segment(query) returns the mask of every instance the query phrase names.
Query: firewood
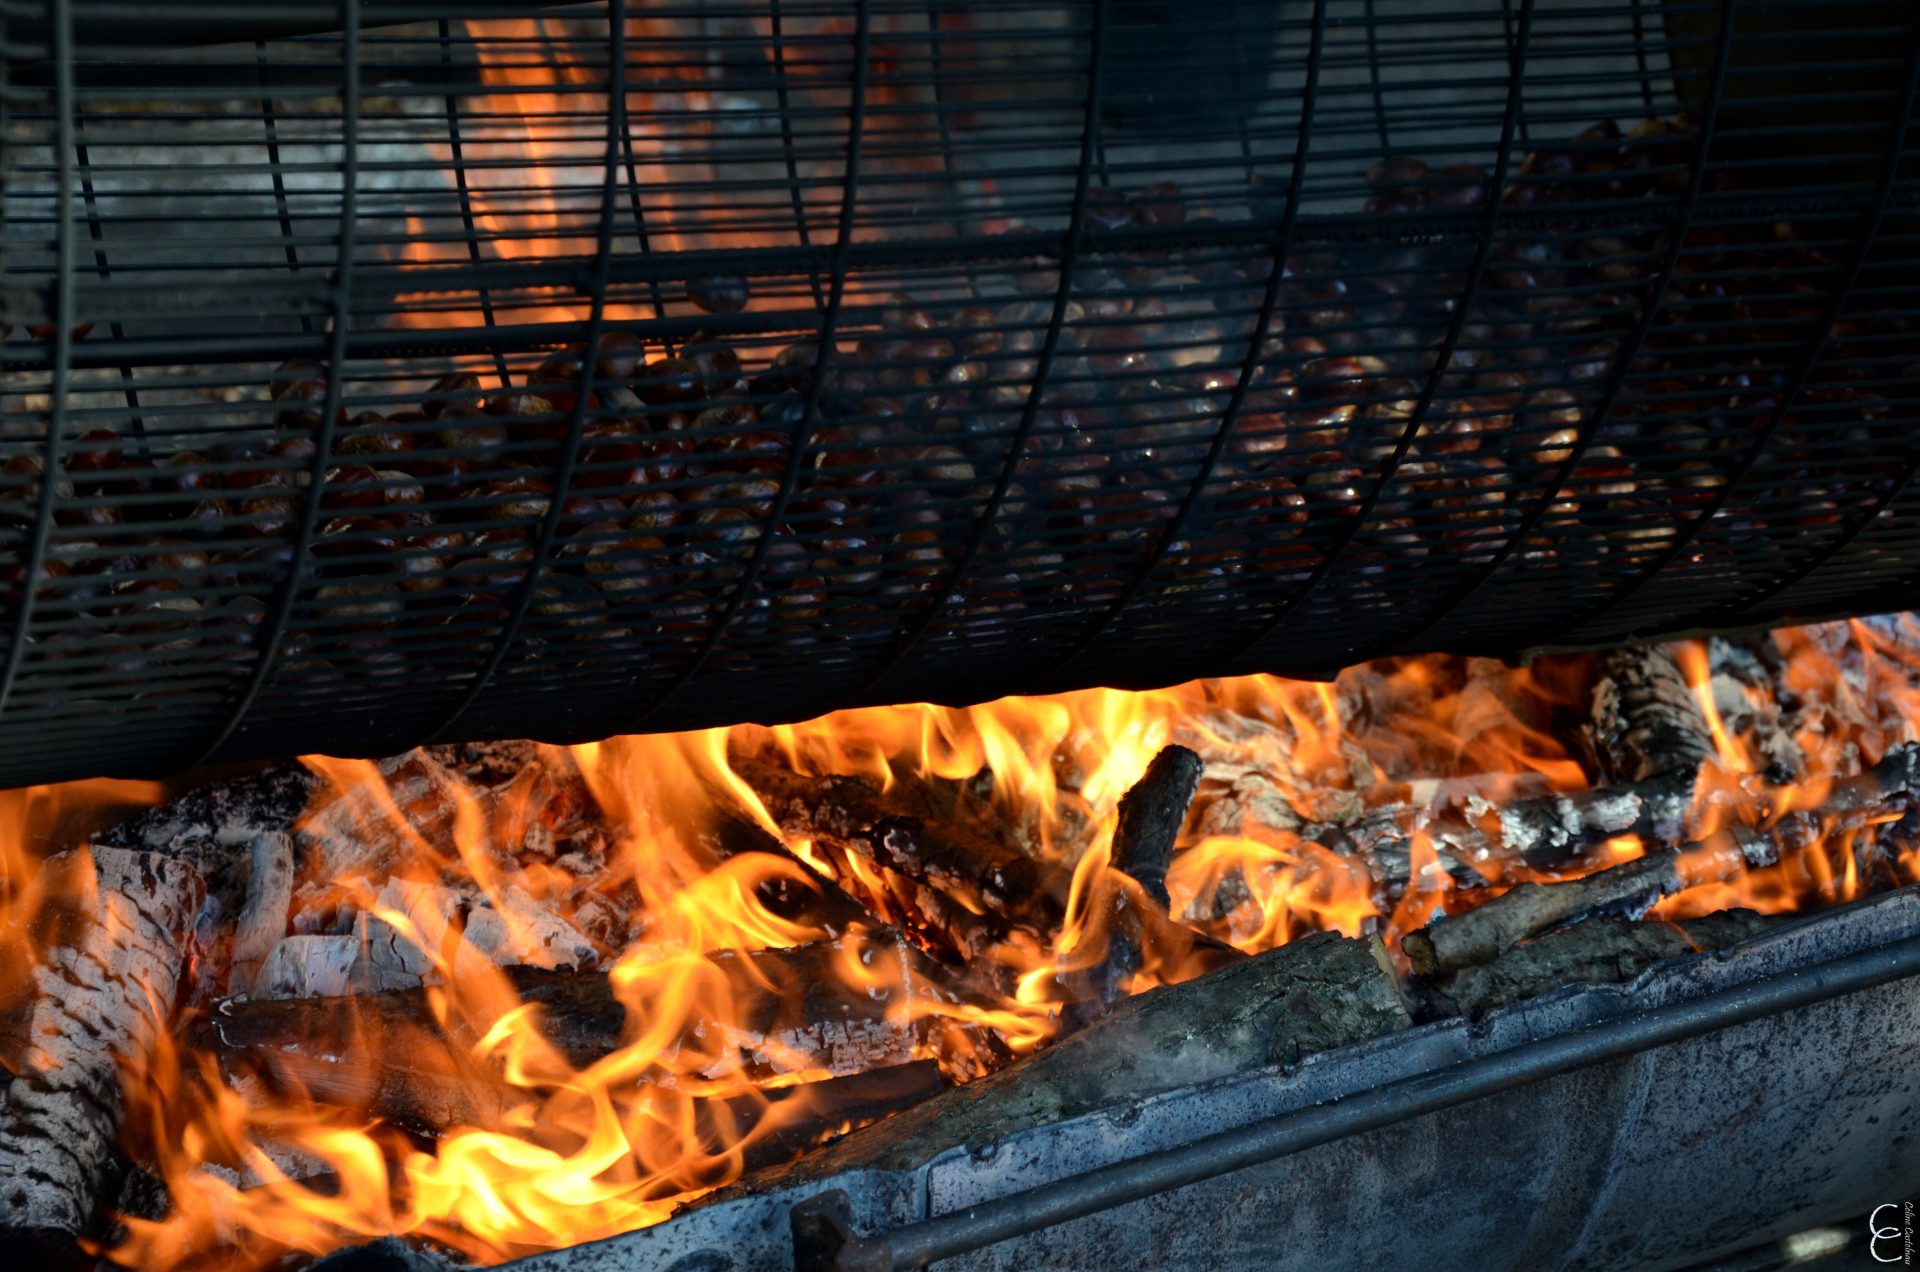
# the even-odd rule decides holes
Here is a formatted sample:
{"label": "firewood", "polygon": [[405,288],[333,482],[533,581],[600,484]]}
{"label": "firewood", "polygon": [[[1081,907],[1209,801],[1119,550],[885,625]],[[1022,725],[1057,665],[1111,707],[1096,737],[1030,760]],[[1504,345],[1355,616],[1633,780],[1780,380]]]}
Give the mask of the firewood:
{"label": "firewood", "polygon": [[1694,693],[1667,645],[1618,648],[1600,660],[1601,677],[1594,691],[1589,734],[1605,773],[1614,783],[1631,783],[1675,775],[1690,777],[1716,752],[1711,730]]}
{"label": "firewood", "polygon": [[[1269,1065],[1296,1063],[1307,1055],[1407,1028],[1413,1023],[1400,998],[1389,958],[1378,939],[1355,940],[1320,932],[1190,981],[1153,990],[1123,1001],[1105,1018],[1010,1067],[944,1094],[807,1158],[793,1170],[802,1178],[822,1178],[840,1171],[866,1168],[910,1170],[955,1146],[984,1147],[1018,1132],[1103,1108],[1123,1106],[1153,1094]],[[794,1181],[796,1174],[783,1173],[768,1181],[776,1186]]]}
{"label": "firewood", "polygon": [[862,779],[841,776],[813,777],[793,773],[782,766],[747,757],[733,757],[730,762],[736,773],[766,801],[776,821],[801,833],[824,835],[858,847],[872,860],[914,878],[965,893],[1000,912],[1012,915],[1036,906],[1056,912],[1061,898],[1042,887],[1047,883],[1041,864],[996,841],[958,828],[931,824],[900,812]]}
{"label": "firewood", "polygon": [[459,803],[460,779],[425,752],[417,750],[379,762],[375,768],[384,782],[383,790],[357,786],[336,794],[299,819],[296,828],[303,877],[329,881],[356,874],[377,875],[394,862],[412,855],[409,834],[429,844],[449,845]]}
{"label": "firewood", "polygon": [[[910,1020],[897,1010],[902,986],[909,1000],[958,1006],[964,995],[905,944],[863,943],[858,953],[835,941],[784,949],[708,954],[706,961],[720,979],[710,988],[722,1013],[698,1023],[686,1041],[717,1057],[715,1064],[759,1080],[808,1069],[844,1074],[908,1063],[941,1028],[956,1029],[985,1057],[998,1047],[983,1029],[925,1017]],[[241,1071],[255,1065],[271,1079],[404,1124],[436,1131],[456,1123],[482,1125],[500,1116],[517,1094],[471,1058],[470,1048],[491,1021],[460,1022],[449,1037],[439,1033],[424,988],[319,999],[228,1001],[213,1015],[210,1029],[226,1065]],[[530,1020],[548,1042],[575,1067],[585,1067],[614,1053],[630,1039],[629,1013],[604,972],[554,972],[517,967],[505,969],[520,1003],[537,1008]],[[856,957],[872,972],[874,988],[846,984],[839,966]]]}
{"label": "firewood", "polygon": [[1112,858],[1114,866],[1137,881],[1163,909],[1170,904],[1166,881],[1176,842],[1205,766],[1198,754],[1182,746],[1168,745],[1155,757],[1142,777],[1120,801]]}
{"label": "firewood", "polygon": [[54,854],[42,863],[41,876],[50,897],[27,933],[37,954],[18,999],[0,1017],[0,1212],[6,1247],[38,1246],[52,1258],[62,1258],[90,1222],[114,1157],[122,1105],[121,1064],[137,1065],[174,1009],[187,968],[189,943],[205,891],[192,865],[155,854],[99,846]]}
{"label": "firewood", "polygon": [[[1517,942],[1576,917],[1609,908],[1644,907],[1671,892],[1711,876],[1776,862],[1785,852],[1803,848],[1823,833],[1859,824],[1870,816],[1898,815],[1911,808],[1920,789],[1920,745],[1903,745],[1890,751],[1868,771],[1832,783],[1817,807],[1776,815],[1766,802],[1756,807],[1761,829],[1736,825],[1724,834],[1675,848],[1658,849],[1637,860],[1580,878],[1551,884],[1524,883],[1474,910],[1439,920],[1407,936],[1403,945],[1416,971],[1425,976],[1487,962]],[[1767,793],[1777,801],[1785,794],[1768,788]]]}
{"label": "firewood", "polygon": [[294,875],[294,850],[291,836],[279,831],[262,831],[252,836],[247,848],[249,869],[241,911],[236,922],[230,965],[229,986],[242,991],[254,984],[262,963],[287,934]]}
{"label": "firewood", "polygon": [[1717,949],[1744,940],[1789,916],[1765,916],[1749,910],[1731,910],[1677,923],[1612,919],[1589,920],[1518,945],[1483,965],[1466,968],[1438,990],[1458,1012],[1473,1015],[1575,984],[1618,983],[1630,980],[1657,962],[1698,951]]}
{"label": "firewood", "polygon": [[297,934],[285,937],[268,952],[250,985],[234,980],[230,992],[266,1000],[337,997],[353,991],[353,971],[362,954],[362,940],[357,933],[338,934]]}
{"label": "firewood", "polygon": [[1073,980],[1074,1001],[1063,1011],[1061,1029],[1064,1034],[1085,1027],[1121,998],[1142,964],[1143,948],[1169,948],[1184,941],[1206,946],[1211,966],[1239,959],[1240,952],[1221,942],[1171,923],[1166,879],[1175,845],[1205,765],[1197,754],[1183,746],[1169,745],[1156,756],[1143,776],[1120,801],[1110,858],[1114,868],[1139,883],[1146,905],[1124,892],[1095,916],[1096,940],[1105,939],[1105,952],[1098,964]]}
{"label": "firewood", "polygon": [[1655,850],[1638,859],[1577,879],[1548,884],[1522,883],[1473,910],[1436,920],[1426,928],[1407,934],[1402,945],[1416,973],[1427,976],[1489,962],[1520,941],[1583,916],[1613,912],[1641,913],[1666,895],[1713,877],[1726,877],[1746,867],[1770,864],[1778,858],[1777,846],[1764,835],[1741,829],[1710,841]]}
{"label": "firewood", "polygon": [[787,832],[809,838],[829,854],[851,854],[901,880],[902,904],[889,907],[884,897],[875,899],[886,921],[915,926],[920,937],[943,933],[956,959],[978,959],[1014,926],[1044,939],[1059,927],[1069,880],[1067,874],[959,825],[943,825],[910,814],[857,778],[801,776],[778,764],[741,755],[729,759],[734,771],[762,798],[775,821]]}

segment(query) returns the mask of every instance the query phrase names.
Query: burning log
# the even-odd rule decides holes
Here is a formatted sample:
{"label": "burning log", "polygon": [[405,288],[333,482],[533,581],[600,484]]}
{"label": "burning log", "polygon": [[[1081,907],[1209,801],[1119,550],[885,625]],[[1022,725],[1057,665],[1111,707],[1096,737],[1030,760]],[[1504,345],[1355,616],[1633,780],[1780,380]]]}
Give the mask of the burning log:
{"label": "burning log", "polygon": [[[978,953],[998,937],[993,924],[981,923],[969,903],[986,911],[1000,925],[1020,926],[1044,935],[1058,928],[1068,881],[1059,873],[990,838],[956,825],[937,824],[905,813],[860,779],[842,776],[816,777],[793,773],[782,765],[737,755],[729,761],[735,772],[759,795],[782,828],[850,852],[923,888],[916,901],[936,926],[947,921],[964,953]],[[938,894],[959,899],[942,906]]]}
{"label": "burning log", "polygon": [[1601,677],[1594,691],[1589,735],[1606,776],[1615,784],[1636,783],[1667,776],[1691,776],[1716,753],[1711,730],[1694,693],[1668,647],[1657,645],[1613,650],[1601,660]]}
{"label": "burning log", "polygon": [[1153,990],[1121,1002],[1107,1017],[1010,1067],[947,1093],[814,1155],[796,1168],[807,1177],[824,1177],[849,1168],[912,1169],[956,1145],[985,1146],[1025,1130],[1099,1109],[1128,1104],[1158,1092],[1271,1064],[1294,1064],[1307,1055],[1411,1027],[1384,947],[1378,939],[1355,940],[1320,932],[1187,982]]}
{"label": "burning log", "polygon": [[[729,1019],[692,1020],[684,1042],[713,1057],[714,1074],[739,1069],[757,1080],[813,1069],[843,1075],[907,1064],[945,1027],[971,1043],[981,1058],[997,1062],[997,1046],[982,1028],[898,1009],[904,1002],[959,1008],[965,994],[904,944],[822,942],[785,949],[714,953],[678,975],[704,977],[702,994],[730,1003]],[[211,1020],[213,1035],[229,1068],[259,1067],[270,1080],[412,1127],[436,1132],[454,1125],[494,1125],[513,1104],[530,1098],[472,1059],[471,1048],[493,1021],[461,1021],[445,1036],[438,1031],[426,989],[417,988],[345,997],[224,1002]],[[535,1008],[532,1019],[546,1043],[578,1069],[614,1054],[633,1039],[628,1009],[604,972],[553,972],[516,966],[505,970],[519,1005]],[[854,984],[847,974],[849,960],[861,967],[867,984]]]}
{"label": "burning log", "polygon": [[1120,801],[1113,847],[1113,865],[1136,881],[1163,909],[1170,904],[1166,883],[1176,841],[1205,768],[1200,756],[1185,747],[1170,744],[1156,756],[1141,779]]}
{"label": "burning log", "polygon": [[1551,884],[1523,883],[1472,911],[1442,919],[1405,937],[1404,947],[1416,972],[1426,976],[1488,962],[1521,940],[1578,917],[1603,910],[1643,908],[1681,887],[1751,866],[1771,864],[1787,849],[1801,847],[1813,837],[1872,815],[1905,811],[1920,784],[1920,745],[1895,748],[1867,772],[1835,782],[1817,808],[1785,814],[1758,831],[1737,825],[1725,834],[1691,844],[1654,851],[1641,858],[1582,878]]}
{"label": "burning log", "polygon": [[38,953],[16,1003],[0,1016],[0,1058],[6,1073],[0,1091],[0,1219],[9,1247],[38,1249],[49,1262],[73,1259],[72,1238],[87,1229],[114,1157],[122,1102],[121,1064],[138,1064],[176,1005],[186,971],[188,946],[204,891],[191,865],[154,854],[97,847],[55,854],[43,863],[42,874],[50,899],[26,935]]}
{"label": "burning log", "polygon": [[1577,879],[1550,884],[1524,883],[1470,911],[1438,920],[1406,936],[1402,945],[1416,973],[1427,976],[1489,962],[1522,940],[1581,917],[1606,912],[1642,912],[1670,893],[1714,877],[1729,875],[1748,865],[1761,866],[1777,860],[1777,846],[1764,836],[1741,830],[1724,839],[1656,850],[1639,859]]}
{"label": "burning log", "polygon": [[[1142,952],[1157,936],[1165,940],[1172,936],[1166,880],[1176,843],[1205,766],[1198,755],[1183,746],[1168,745],[1155,757],[1142,777],[1120,801],[1111,855],[1112,866],[1138,883],[1150,904],[1143,913],[1135,898],[1123,891],[1095,922],[1104,929],[1106,951],[1100,963],[1079,978],[1077,999],[1062,1015],[1062,1032],[1078,1030],[1105,1013],[1112,1003],[1125,996],[1129,983],[1142,964]],[[1241,957],[1232,947],[1182,928],[1179,935],[1192,943],[1206,946],[1215,965]]]}
{"label": "burning log", "polygon": [[1592,920],[1519,944],[1486,964],[1465,969],[1438,991],[1458,1013],[1474,1015],[1574,984],[1618,983],[1630,980],[1657,962],[1695,952],[1722,948],[1756,935],[1780,919],[1746,910],[1732,910],[1675,923],[1656,921]]}
{"label": "burning log", "polygon": [[460,778],[425,752],[417,749],[381,762],[376,767],[383,784],[353,786],[297,821],[303,875],[326,880],[371,873],[409,854],[407,845],[395,837],[412,833],[428,844],[448,844],[459,807]]}

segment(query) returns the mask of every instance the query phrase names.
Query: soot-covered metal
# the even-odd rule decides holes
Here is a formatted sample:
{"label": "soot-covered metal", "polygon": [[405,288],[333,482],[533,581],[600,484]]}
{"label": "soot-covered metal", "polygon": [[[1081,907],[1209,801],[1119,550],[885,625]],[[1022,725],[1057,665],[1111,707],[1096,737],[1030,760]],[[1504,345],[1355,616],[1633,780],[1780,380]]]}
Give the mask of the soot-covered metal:
{"label": "soot-covered metal", "polygon": [[1920,600],[1915,441],[1915,14],[1892,3],[1595,3],[1303,0],[1295,5],[884,1],[553,5],[422,2],[138,7],[85,0],[6,0],[0,374],[0,783],[170,770],[198,760],[312,751],[382,755],[430,738],[550,737],[804,717],[837,707],[1266,671],[1310,673],[1401,649],[1497,653],[1906,605]]}

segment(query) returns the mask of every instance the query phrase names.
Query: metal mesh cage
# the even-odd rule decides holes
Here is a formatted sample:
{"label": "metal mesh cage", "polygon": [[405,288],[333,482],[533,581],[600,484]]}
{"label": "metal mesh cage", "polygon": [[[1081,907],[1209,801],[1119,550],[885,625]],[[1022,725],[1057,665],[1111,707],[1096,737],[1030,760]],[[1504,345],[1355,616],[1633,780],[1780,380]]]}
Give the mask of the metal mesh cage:
{"label": "metal mesh cage", "polygon": [[1255,0],[718,0],[690,5],[1,1],[5,237],[0,279],[0,783],[169,770],[200,760],[295,752],[386,753],[430,738],[551,738],[801,717],[843,706],[1267,671],[1309,674],[1391,651],[1515,652],[1920,602],[1914,313],[1916,12],[1904,2]]}

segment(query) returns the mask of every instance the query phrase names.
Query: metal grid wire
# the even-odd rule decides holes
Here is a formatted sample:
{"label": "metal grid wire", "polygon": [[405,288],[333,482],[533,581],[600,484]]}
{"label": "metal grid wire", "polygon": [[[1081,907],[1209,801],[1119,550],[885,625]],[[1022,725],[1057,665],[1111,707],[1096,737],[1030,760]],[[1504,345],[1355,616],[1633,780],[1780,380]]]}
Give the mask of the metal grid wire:
{"label": "metal grid wire", "polygon": [[1301,675],[1400,650],[1501,653],[1920,603],[1916,163],[1920,32],[1910,3],[1737,0],[1288,0],[735,0],[674,4],[0,0],[5,245],[0,281],[0,783],[172,770],[197,761],[308,750],[377,755],[432,738],[555,738],[802,717],[839,707],[1270,670]]}

